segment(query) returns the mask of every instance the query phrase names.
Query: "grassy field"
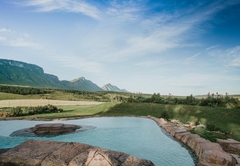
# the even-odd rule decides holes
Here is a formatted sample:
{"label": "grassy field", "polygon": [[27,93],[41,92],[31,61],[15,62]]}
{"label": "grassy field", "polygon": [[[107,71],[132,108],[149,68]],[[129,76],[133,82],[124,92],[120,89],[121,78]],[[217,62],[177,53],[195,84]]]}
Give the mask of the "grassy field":
{"label": "grassy field", "polygon": [[34,106],[42,106],[50,104],[51,105],[58,106],[62,106],[66,105],[68,106],[75,105],[73,106],[84,105],[93,105],[102,104],[102,102],[90,101],[72,101],[60,100],[56,100],[38,99],[17,99],[13,100],[0,100],[0,108],[10,107],[14,107],[21,106],[19,107]]}

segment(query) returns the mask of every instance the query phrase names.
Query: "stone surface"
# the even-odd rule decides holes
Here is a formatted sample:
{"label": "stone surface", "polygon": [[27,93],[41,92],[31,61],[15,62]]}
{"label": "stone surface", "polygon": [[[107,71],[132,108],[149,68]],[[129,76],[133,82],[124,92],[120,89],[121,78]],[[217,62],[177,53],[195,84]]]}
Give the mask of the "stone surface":
{"label": "stone surface", "polygon": [[7,152],[7,151],[11,149],[9,148],[5,149],[0,149],[0,154]]}
{"label": "stone surface", "polygon": [[31,127],[28,131],[34,132],[34,133],[38,135],[53,134],[61,134],[65,133],[74,132],[75,130],[80,128],[80,126],[70,124],[54,123],[51,123],[47,124],[41,124],[35,125],[32,129]]}
{"label": "stone surface", "polygon": [[223,151],[217,150],[205,150],[201,155],[199,159],[201,161],[213,164],[216,164],[220,166],[220,165],[223,166],[232,166],[236,164],[233,160],[233,157],[227,153]]}
{"label": "stone surface", "polygon": [[33,126],[33,128],[22,129],[15,131],[9,135],[12,136],[29,137],[38,137],[39,135],[46,136],[44,135],[51,136],[56,136],[61,134],[65,134],[73,132],[78,132],[86,130],[88,130],[96,128],[96,127],[91,126],[87,126],[83,125],[80,127],[75,125],[76,130],[74,130],[73,131],[72,126],[69,126],[69,130],[67,130],[67,127],[68,125],[58,125],[63,127],[63,129],[62,129],[56,125],[51,129],[47,128],[48,127],[39,128],[39,131],[35,133],[36,132],[32,132],[35,130]]}
{"label": "stone surface", "polygon": [[237,141],[232,139],[223,140],[221,139],[217,139],[217,143],[219,143],[223,149],[225,151],[231,153],[240,155],[240,142]]}
{"label": "stone surface", "polygon": [[0,154],[0,166],[11,165],[41,166],[155,166],[151,161],[137,158],[124,153],[109,150],[97,147],[94,147],[86,144],[76,143],[57,142],[53,141],[47,141],[29,140],[12,149],[11,149],[4,153]]}

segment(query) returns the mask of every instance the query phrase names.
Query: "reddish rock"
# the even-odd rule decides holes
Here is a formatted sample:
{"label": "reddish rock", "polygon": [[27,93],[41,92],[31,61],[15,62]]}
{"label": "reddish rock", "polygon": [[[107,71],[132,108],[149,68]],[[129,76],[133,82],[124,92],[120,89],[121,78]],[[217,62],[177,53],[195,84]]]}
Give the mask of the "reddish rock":
{"label": "reddish rock", "polygon": [[199,159],[200,161],[211,164],[216,164],[220,166],[233,166],[237,163],[234,163],[233,158],[232,156],[227,153],[223,151],[217,150],[204,150],[204,151],[201,155]]}
{"label": "reddish rock", "polygon": [[166,121],[162,118],[160,118],[159,121],[160,126],[161,126],[168,123],[167,121]]}
{"label": "reddish rock", "polygon": [[223,140],[221,139],[217,139],[217,143],[219,143],[223,149],[225,151],[231,153],[240,155],[240,142],[237,141],[232,139]]}
{"label": "reddish rock", "polygon": [[208,144],[206,143],[210,143],[210,142],[200,137],[190,137],[187,142],[187,145],[194,151],[197,156],[199,156],[200,152],[201,153],[203,145],[203,143]]}
{"label": "reddish rock", "polygon": [[181,142],[187,144],[187,142],[191,137],[191,139],[195,138],[199,138],[200,136],[196,134],[194,134],[188,133],[190,134],[183,135],[181,139]]}
{"label": "reddish rock", "polygon": [[32,128],[26,129],[26,131],[35,133],[37,135],[56,134],[61,134],[65,133],[74,132],[75,130],[80,128],[80,126],[76,125],[69,124],[55,123],[50,123],[48,124],[40,124],[36,125]]}
{"label": "reddish rock", "polygon": [[119,166],[117,165],[126,166],[155,166],[151,161],[137,158],[124,153],[113,151],[84,144],[78,143],[69,143],[50,141],[45,141],[31,140],[25,142],[14,148],[0,155],[0,166],[11,165],[37,166]]}
{"label": "reddish rock", "polygon": [[192,133],[188,132],[183,132],[181,133],[180,131],[179,133],[175,133],[174,137],[179,141],[181,140],[184,135],[188,135]]}
{"label": "reddish rock", "polygon": [[0,165],[23,165],[36,166],[41,165],[41,162],[48,156],[53,152],[57,150],[61,147],[67,144],[68,143],[59,142],[47,141],[43,141],[29,140],[12,149],[11,149],[5,153],[1,154],[0,157]]}

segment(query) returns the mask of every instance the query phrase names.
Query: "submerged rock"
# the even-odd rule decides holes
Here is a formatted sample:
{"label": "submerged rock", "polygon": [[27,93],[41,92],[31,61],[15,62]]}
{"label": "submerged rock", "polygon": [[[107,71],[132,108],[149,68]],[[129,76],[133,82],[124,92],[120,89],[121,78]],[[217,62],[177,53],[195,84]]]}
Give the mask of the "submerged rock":
{"label": "submerged rock", "polygon": [[66,133],[74,132],[75,130],[80,128],[81,127],[77,125],[67,124],[58,123],[54,123],[52,124],[41,124],[35,125],[35,127],[29,129],[28,132],[33,132],[37,135],[41,135],[52,134],[52,135],[57,134],[55,135]]}
{"label": "submerged rock", "polygon": [[55,123],[51,123],[49,124],[40,124],[33,126],[35,127],[24,129],[18,130],[9,135],[12,136],[22,136],[27,137],[44,136],[54,136],[62,134],[71,133],[77,131],[81,131],[94,128],[96,127],[88,126],[81,126],[70,124]]}
{"label": "submerged rock", "polygon": [[92,146],[87,144],[62,142],[49,141],[29,140],[10,150],[0,155],[0,165],[26,165],[31,166],[44,165],[59,166],[57,165],[66,166],[155,166],[151,161],[134,157],[128,154],[123,153]]}

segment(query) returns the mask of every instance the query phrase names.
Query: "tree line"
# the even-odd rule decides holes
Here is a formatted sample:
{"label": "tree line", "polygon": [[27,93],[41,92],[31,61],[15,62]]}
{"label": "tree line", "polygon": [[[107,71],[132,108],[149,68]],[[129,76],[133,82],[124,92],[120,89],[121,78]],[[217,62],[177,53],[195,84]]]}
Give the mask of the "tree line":
{"label": "tree line", "polygon": [[36,94],[48,94],[52,92],[52,90],[50,89],[41,88],[25,87],[13,86],[1,85],[0,88],[0,92],[8,93],[17,94],[23,95]]}
{"label": "tree line", "polygon": [[144,103],[150,103],[167,104],[171,104],[175,105],[179,104],[192,105],[206,106],[215,107],[223,107],[236,108],[240,108],[240,102],[238,99],[238,98],[231,97],[227,95],[225,96],[207,96],[206,98],[198,99],[196,98],[192,95],[185,97],[187,98],[172,97],[174,96],[163,97],[158,93],[154,93],[150,98],[146,98],[142,96],[130,96],[127,100],[127,102]]}

